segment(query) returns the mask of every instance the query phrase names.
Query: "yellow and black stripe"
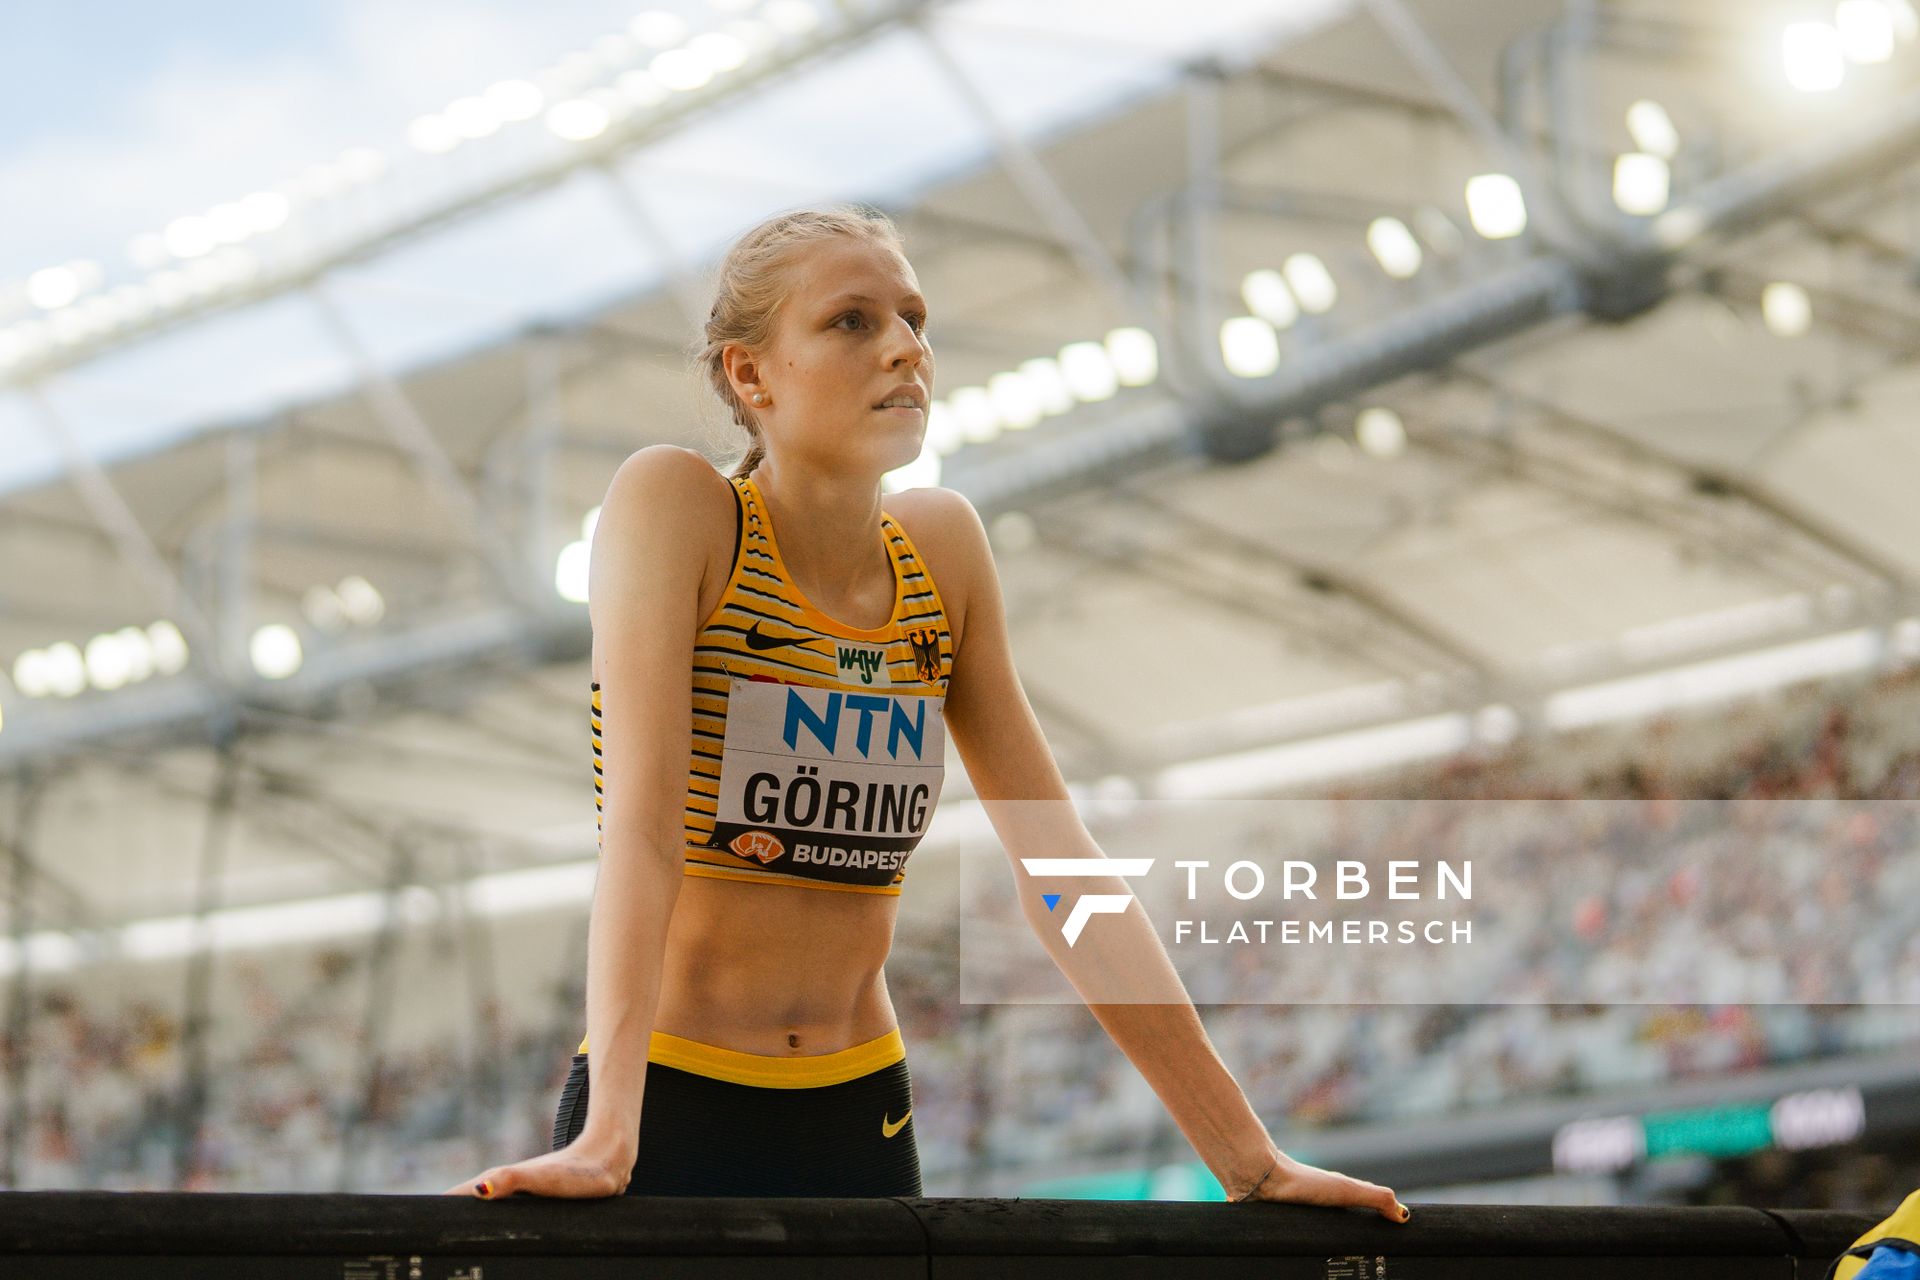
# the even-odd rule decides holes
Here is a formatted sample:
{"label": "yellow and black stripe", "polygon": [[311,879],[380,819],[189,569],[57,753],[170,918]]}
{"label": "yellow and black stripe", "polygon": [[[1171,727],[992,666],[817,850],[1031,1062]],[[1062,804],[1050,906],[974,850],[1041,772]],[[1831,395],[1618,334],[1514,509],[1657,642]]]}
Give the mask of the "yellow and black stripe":
{"label": "yellow and black stripe", "polygon": [[[939,590],[903,527],[882,510],[882,533],[894,562],[896,582],[895,616],[879,628],[850,628],[818,610],[799,591],[784,567],[768,511],[753,479],[731,476],[736,498],[737,536],[732,572],[721,598],[697,635],[692,664],[692,742],[683,820],[687,857],[685,874],[758,883],[784,883],[811,888],[898,895],[905,869],[885,885],[851,885],[769,869],[713,843],[730,678],[745,677],[859,691],[866,688],[839,670],[831,640],[838,638],[884,647],[892,694],[944,698],[951,669],[951,634]],[[592,726],[597,813],[604,809],[603,714],[599,683],[592,684]],[[828,641],[824,647],[792,645],[770,650],[749,648],[746,636],[761,625]]]}

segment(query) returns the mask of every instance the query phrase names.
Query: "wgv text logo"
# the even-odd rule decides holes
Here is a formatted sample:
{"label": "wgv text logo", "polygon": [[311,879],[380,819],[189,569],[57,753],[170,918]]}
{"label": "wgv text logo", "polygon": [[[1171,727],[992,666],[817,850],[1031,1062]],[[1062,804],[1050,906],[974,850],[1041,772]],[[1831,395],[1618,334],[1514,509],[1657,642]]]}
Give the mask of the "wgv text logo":
{"label": "wgv text logo", "polygon": [[[1124,877],[1146,875],[1156,859],[1150,858],[1020,858],[1021,864],[1030,875],[1064,877]],[[1074,945],[1091,916],[1095,914],[1116,914],[1124,912],[1133,900],[1132,893],[1119,894],[1086,894],[1077,898],[1063,925],[1063,934],[1070,947]],[[1050,912],[1055,910],[1062,894],[1042,894]]]}

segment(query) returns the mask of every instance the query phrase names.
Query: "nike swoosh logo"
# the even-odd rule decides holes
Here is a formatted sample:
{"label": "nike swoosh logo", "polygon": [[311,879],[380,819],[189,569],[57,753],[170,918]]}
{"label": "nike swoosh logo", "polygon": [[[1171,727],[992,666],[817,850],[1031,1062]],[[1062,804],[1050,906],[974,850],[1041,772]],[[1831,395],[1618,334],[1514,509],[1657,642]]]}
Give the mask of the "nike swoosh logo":
{"label": "nike swoosh logo", "polygon": [[897,1134],[902,1127],[906,1124],[912,1113],[911,1107],[898,1122],[890,1122],[883,1113],[882,1133],[884,1137],[889,1139]]}
{"label": "nike swoosh logo", "polygon": [[773,637],[760,633],[760,623],[756,620],[745,634],[746,645],[752,650],[765,650],[788,645],[798,645],[805,646],[811,644],[817,637],[797,635],[782,637]]}

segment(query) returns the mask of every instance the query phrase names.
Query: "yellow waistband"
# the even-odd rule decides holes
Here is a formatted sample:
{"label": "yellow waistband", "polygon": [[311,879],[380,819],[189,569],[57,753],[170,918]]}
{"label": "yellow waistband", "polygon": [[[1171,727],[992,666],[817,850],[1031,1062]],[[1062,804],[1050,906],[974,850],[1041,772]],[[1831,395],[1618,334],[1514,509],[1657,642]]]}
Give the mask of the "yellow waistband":
{"label": "yellow waistband", "polygon": [[[754,1054],[720,1047],[659,1031],[651,1032],[648,1061],[718,1079],[751,1086],[781,1088],[807,1088],[842,1083],[898,1062],[905,1057],[904,1041],[897,1027],[875,1039],[828,1054],[790,1057]],[[587,1041],[584,1037],[577,1052],[588,1053]]]}

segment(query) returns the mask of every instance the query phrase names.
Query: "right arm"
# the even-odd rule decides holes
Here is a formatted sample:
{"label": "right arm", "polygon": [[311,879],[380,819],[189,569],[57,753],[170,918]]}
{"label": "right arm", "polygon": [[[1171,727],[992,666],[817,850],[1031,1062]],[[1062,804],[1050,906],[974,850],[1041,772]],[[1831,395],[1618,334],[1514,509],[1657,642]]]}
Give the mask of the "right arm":
{"label": "right arm", "polygon": [[602,841],[589,925],[587,989],[588,1115],[579,1136],[564,1148],[486,1170],[449,1188],[445,1194],[494,1198],[522,1194],[588,1198],[621,1194],[629,1184],[637,1148],[649,1043],[659,999],[668,929],[684,872],[684,790],[691,751],[691,674],[703,575],[722,520],[714,486],[726,483],[701,456],[683,448],[662,444],[640,449],[623,463],[610,485],[594,534],[589,585],[595,676],[601,688]]}
{"label": "right arm", "polygon": [[712,506],[704,486],[714,484],[714,470],[700,455],[675,446],[655,444],[628,457],[611,482],[594,534],[589,585],[590,611],[602,703],[602,845],[590,916],[587,976],[588,1116],[575,1146],[611,1164],[624,1180],[635,1158],[649,1043],[658,1004],[668,927],[683,877],[685,781],[691,749],[690,675]]}

